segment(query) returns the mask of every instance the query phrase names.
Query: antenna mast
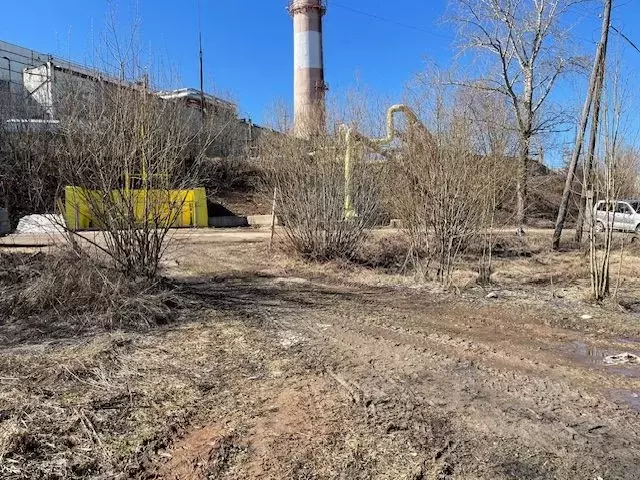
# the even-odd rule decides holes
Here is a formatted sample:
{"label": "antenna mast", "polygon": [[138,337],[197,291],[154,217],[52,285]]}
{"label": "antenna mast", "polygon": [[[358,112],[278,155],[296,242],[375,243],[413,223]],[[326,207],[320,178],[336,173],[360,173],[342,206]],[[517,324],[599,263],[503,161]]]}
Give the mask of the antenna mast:
{"label": "antenna mast", "polygon": [[202,119],[203,125],[205,122],[206,115],[205,108],[204,83],[203,70],[203,60],[202,37],[201,10],[201,2],[202,1],[198,0],[198,14],[199,36],[199,65],[200,69],[199,73],[200,77],[200,93],[201,107]]}

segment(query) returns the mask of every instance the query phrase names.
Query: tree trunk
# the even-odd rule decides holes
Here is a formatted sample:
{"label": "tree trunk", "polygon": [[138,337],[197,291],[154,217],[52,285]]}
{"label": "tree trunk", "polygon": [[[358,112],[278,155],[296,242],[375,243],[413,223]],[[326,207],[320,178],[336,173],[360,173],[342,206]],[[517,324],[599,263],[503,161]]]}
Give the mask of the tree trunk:
{"label": "tree trunk", "polygon": [[526,223],[526,210],[527,188],[527,164],[530,147],[530,134],[526,134],[522,137],[519,153],[516,184],[516,232],[518,236],[524,235],[524,227]]}
{"label": "tree trunk", "polygon": [[534,80],[533,64],[529,63],[524,73],[524,93],[522,105],[520,128],[520,145],[517,171],[516,190],[516,235],[523,236],[525,232],[527,200],[528,174],[527,166],[531,144],[533,121],[533,102]]}

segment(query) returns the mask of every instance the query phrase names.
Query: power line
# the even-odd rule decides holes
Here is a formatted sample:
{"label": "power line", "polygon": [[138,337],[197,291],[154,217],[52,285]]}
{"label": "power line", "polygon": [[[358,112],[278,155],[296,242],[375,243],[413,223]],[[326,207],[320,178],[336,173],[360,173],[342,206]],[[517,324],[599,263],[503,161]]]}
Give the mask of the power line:
{"label": "power line", "polygon": [[623,33],[614,26],[610,24],[610,27],[632,46],[639,54],[640,52],[640,48],[631,40]]}
{"label": "power line", "polygon": [[618,8],[623,7],[633,2],[635,0],[627,0],[627,1],[621,4],[615,5],[612,8],[612,10],[614,10]]}
{"label": "power line", "polygon": [[454,40],[453,36],[438,33],[421,26],[412,25],[375,14],[360,10],[335,2],[331,2],[331,6],[340,8],[351,12],[360,15],[380,21],[395,25],[400,27],[417,31],[449,40]]}

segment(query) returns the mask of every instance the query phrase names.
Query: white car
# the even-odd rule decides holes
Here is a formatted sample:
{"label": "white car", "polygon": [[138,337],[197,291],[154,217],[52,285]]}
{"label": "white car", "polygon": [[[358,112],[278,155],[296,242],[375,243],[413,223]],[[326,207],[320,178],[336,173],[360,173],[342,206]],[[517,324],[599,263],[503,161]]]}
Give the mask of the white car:
{"label": "white car", "polygon": [[613,230],[618,230],[628,232],[634,232],[640,235],[640,200],[622,200],[612,201],[608,204],[601,200],[595,205],[594,210],[595,223],[594,227],[596,232],[601,232],[605,230],[605,225],[608,223]]}

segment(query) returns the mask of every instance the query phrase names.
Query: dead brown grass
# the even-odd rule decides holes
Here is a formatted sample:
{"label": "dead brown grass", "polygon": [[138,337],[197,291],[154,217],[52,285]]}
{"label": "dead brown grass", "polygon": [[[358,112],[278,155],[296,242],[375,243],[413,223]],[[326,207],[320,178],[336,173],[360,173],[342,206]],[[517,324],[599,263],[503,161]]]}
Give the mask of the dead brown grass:
{"label": "dead brown grass", "polygon": [[[532,230],[524,237],[519,237],[507,230],[495,232],[492,251],[494,265],[491,284],[482,288],[496,290],[506,290],[537,298],[566,298],[591,304],[589,293],[589,263],[588,252],[576,245],[567,245],[560,251],[554,251],[551,247],[551,230]],[[414,275],[407,257],[411,251],[407,237],[400,232],[389,230],[380,230],[373,233],[350,263],[331,264],[321,268],[317,265],[299,264],[296,268],[320,273],[327,278],[340,276],[347,271],[350,279],[369,285],[408,285],[413,283],[416,287],[437,290],[437,285]],[[616,234],[612,256],[612,293],[616,287],[613,305],[623,304],[623,308],[636,309],[635,305],[640,299],[640,280],[637,275],[640,268],[640,241],[627,234]],[[482,238],[469,240],[452,277],[452,291],[477,288],[478,271],[483,249]]]}
{"label": "dead brown grass", "polygon": [[[455,478],[575,478],[576,458],[595,458],[604,465],[609,460],[597,456],[603,445],[578,447],[565,426],[574,422],[572,415],[594,414],[588,425],[600,425],[619,410],[601,411],[591,405],[576,403],[573,394],[583,381],[548,342],[566,342],[567,330],[551,331],[557,326],[618,335],[621,331],[606,311],[592,306],[587,312],[605,312],[588,322],[580,319],[586,305],[581,301],[546,307],[552,294],[542,274],[567,271],[563,289],[582,290],[580,273],[569,275],[583,260],[581,252],[551,252],[546,231],[511,243],[507,233],[496,265],[498,289],[522,292],[523,297],[470,298],[469,294],[430,295],[427,284],[415,293],[412,276],[393,273],[404,251],[401,234],[379,230],[371,234],[370,266],[348,263],[310,263],[265,249],[268,236],[257,242],[252,235],[234,243],[229,235],[214,242],[204,235],[179,245],[172,269],[184,275],[182,295],[201,300],[202,310],[192,309],[194,321],[151,329],[104,332],[102,326],[91,334],[57,339],[41,333],[29,343],[4,345],[0,359],[0,479],[247,478],[447,478],[453,468]],[[612,422],[603,442],[616,441],[610,453],[624,459],[627,430],[617,433]],[[470,250],[460,267],[460,284],[473,284],[476,262]],[[569,416],[541,418],[529,412],[545,412],[549,405],[558,406],[556,416],[573,407]],[[625,276],[637,268],[639,257],[629,251],[622,271]],[[23,270],[4,268],[5,287],[11,275],[35,276],[32,266]],[[0,322],[0,335],[11,335],[11,324]],[[568,458],[550,455],[559,448],[568,448]],[[630,315],[617,313],[620,324],[630,324]],[[476,460],[490,450],[491,461]],[[560,394],[552,386],[566,380]],[[539,369],[540,381],[531,376],[531,369]],[[513,458],[524,458],[521,465],[512,465]],[[31,259],[37,266],[49,258]],[[538,273],[543,280],[531,283]]]}
{"label": "dead brown grass", "polygon": [[392,232],[385,234],[371,235],[357,251],[351,261],[357,265],[378,269],[386,273],[407,273],[410,267],[411,240],[405,233],[399,232]]}
{"label": "dead brown grass", "polygon": [[59,338],[63,336],[74,335],[97,328],[103,329],[126,328],[144,328],[169,322],[172,317],[171,307],[176,306],[180,300],[168,288],[160,283],[142,279],[132,281],[117,271],[108,268],[95,261],[70,251],[57,251],[53,253],[18,254],[14,253],[0,255],[0,314],[6,327],[2,343],[30,341],[43,337]]}
{"label": "dead brown grass", "polygon": [[50,349],[43,346],[6,348],[0,360],[0,406],[0,479],[42,478],[53,479],[93,478],[128,478],[141,467],[135,452],[150,442],[154,445],[162,445],[164,436],[177,429],[188,415],[192,404],[209,387],[199,386],[202,382],[186,371],[185,365],[177,366],[175,359],[178,353],[196,369],[202,368],[199,361],[205,347],[211,339],[202,337],[191,343],[188,351],[175,346],[194,332],[179,330],[161,335],[165,342],[142,334],[110,333],[67,342]]}

